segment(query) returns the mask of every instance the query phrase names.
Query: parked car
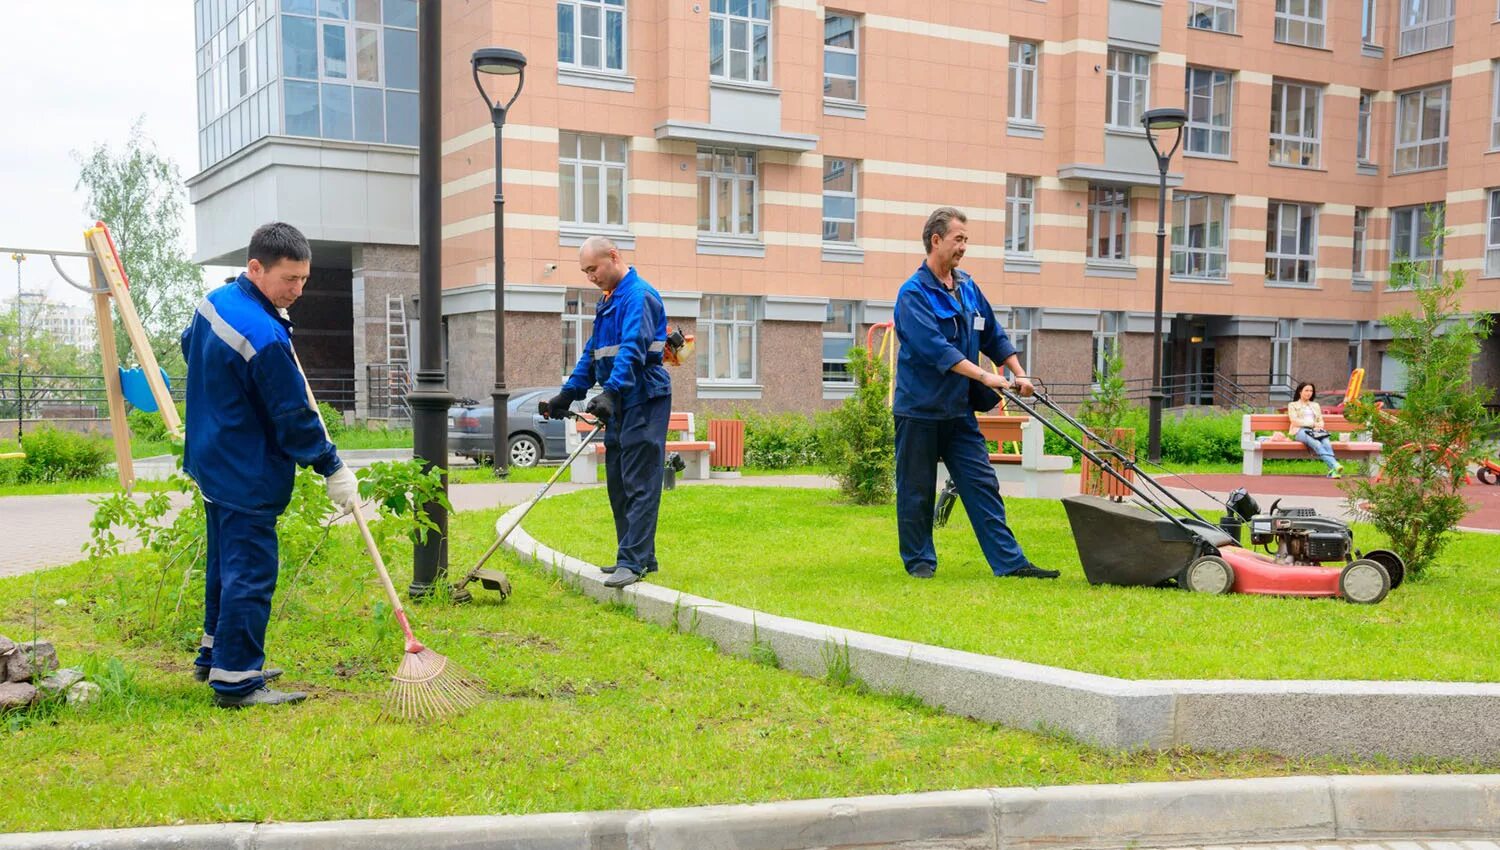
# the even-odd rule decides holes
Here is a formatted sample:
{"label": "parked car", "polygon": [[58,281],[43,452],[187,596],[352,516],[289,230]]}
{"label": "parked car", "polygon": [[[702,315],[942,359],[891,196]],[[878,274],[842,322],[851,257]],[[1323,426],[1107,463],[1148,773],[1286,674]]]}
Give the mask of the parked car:
{"label": "parked car", "polygon": [[[566,428],[570,420],[544,419],[538,412],[538,404],[559,393],[560,386],[515,389],[511,392],[507,408],[510,465],[518,467],[533,467],[546,460],[557,460],[566,456]],[[449,409],[449,449],[452,453],[479,461],[491,461],[494,454],[492,401],[455,405]]]}
{"label": "parked car", "polygon": [[[1376,404],[1387,410],[1397,410],[1402,407],[1404,400],[1404,393],[1395,391],[1375,390],[1369,392]],[[1328,404],[1323,405],[1325,413],[1343,414],[1345,407],[1343,400],[1344,392],[1339,392],[1332,397]]]}

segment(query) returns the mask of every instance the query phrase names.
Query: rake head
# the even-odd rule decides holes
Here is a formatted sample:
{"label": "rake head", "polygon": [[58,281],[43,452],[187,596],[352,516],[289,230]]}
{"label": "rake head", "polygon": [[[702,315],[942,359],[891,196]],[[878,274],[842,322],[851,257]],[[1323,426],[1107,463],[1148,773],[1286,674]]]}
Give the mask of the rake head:
{"label": "rake head", "polygon": [[478,678],[463,670],[444,656],[419,644],[408,645],[400,665],[393,677],[393,683],[382,712],[383,717],[407,720],[435,719],[457,714],[477,704],[484,698],[487,688]]}

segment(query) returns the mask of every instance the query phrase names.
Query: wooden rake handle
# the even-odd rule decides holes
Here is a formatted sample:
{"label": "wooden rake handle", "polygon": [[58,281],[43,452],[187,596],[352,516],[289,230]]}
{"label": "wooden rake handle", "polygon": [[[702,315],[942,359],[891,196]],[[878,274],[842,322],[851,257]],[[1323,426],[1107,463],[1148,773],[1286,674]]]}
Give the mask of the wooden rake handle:
{"label": "wooden rake handle", "polygon": [[364,515],[360,503],[356,500],[349,508],[360,530],[368,553],[376,568],[387,597],[402,628],[407,642],[407,652],[422,652],[423,646],[414,636],[406,615],[404,607],[390,577],[381,553],[374,539]]}

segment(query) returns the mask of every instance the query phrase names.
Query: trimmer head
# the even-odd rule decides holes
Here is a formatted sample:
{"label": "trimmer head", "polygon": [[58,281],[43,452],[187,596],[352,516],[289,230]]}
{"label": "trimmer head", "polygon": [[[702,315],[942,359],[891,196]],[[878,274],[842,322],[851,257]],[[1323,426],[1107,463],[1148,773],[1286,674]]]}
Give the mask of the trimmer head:
{"label": "trimmer head", "polygon": [[478,580],[485,589],[498,592],[501,597],[501,601],[505,601],[512,592],[512,586],[504,572],[496,569],[484,568],[473,571],[471,574],[465,576],[464,580],[454,585],[451,594],[451,601],[456,604],[465,604],[473,601],[472,593],[468,590],[466,585],[473,580]]}

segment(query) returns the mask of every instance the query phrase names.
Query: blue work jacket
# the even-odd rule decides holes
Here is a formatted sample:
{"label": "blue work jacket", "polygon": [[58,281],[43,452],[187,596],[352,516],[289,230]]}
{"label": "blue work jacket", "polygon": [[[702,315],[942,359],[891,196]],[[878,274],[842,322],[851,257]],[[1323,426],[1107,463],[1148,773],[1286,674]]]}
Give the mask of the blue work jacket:
{"label": "blue work jacket", "polygon": [[949,370],[964,359],[978,364],[981,351],[998,365],[1017,352],[1009,337],[997,323],[991,305],[969,275],[955,268],[956,295],[949,295],[924,262],[899,290],[894,310],[894,328],[900,343],[896,372],[893,414],[924,419],[951,419],[973,414],[969,399],[970,379]]}
{"label": "blue work jacket", "polygon": [[180,341],[187,365],[184,469],[197,483],[205,499],[223,507],[254,515],[280,515],[289,501],[297,465],[310,466],[325,477],[342,465],[335,446],[328,439],[317,411],[309,401],[306,379],[295,359],[291,343],[292,324],[243,273],[237,279],[210,292],[200,304]]}
{"label": "blue work jacket", "polygon": [[659,293],[631,267],[610,294],[600,300],[596,306],[592,334],[563,390],[575,399],[582,398],[595,383],[618,394],[622,406],[628,407],[671,394],[670,378],[663,364],[666,335],[665,309]]}

